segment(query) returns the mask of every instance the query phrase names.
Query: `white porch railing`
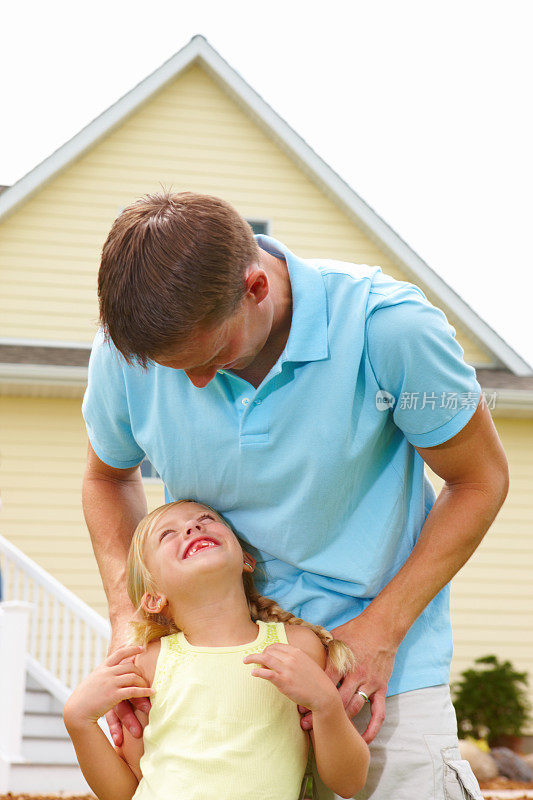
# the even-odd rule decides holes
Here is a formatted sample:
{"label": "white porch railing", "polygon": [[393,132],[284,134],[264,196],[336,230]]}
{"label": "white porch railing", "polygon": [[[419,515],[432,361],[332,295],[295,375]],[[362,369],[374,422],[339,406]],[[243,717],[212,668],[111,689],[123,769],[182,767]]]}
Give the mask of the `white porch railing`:
{"label": "white porch railing", "polygon": [[87,674],[104,660],[111,633],[110,625],[107,621],[4,537],[0,535],[0,570],[2,578],[2,600],[24,600],[33,604],[28,635],[26,665],[29,673],[63,704],[73,690]]}

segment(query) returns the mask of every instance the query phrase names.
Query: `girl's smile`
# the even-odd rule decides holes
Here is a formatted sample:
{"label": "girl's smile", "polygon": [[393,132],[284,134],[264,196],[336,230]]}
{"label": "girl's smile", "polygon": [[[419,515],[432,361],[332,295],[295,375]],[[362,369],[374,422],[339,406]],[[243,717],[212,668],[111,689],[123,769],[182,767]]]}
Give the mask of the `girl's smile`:
{"label": "girl's smile", "polygon": [[203,550],[206,550],[215,547],[220,546],[220,542],[212,538],[203,536],[199,536],[189,542],[182,557],[184,559],[189,557]]}

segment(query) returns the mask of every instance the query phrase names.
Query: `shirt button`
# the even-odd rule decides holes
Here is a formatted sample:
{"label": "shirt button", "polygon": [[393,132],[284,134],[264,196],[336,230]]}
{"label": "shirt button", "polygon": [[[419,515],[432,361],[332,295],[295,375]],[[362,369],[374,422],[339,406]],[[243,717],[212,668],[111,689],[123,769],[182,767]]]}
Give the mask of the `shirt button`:
{"label": "shirt button", "polygon": [[245,398],[242,399],[242,404],[246,406],[247,405],[250,403],[250,399],[245,397]]}
{"label": "shirt button", "polygon": [[262,403],[262,400],[260,399],[258,399],[253,402],[257,405],[258,405]]}

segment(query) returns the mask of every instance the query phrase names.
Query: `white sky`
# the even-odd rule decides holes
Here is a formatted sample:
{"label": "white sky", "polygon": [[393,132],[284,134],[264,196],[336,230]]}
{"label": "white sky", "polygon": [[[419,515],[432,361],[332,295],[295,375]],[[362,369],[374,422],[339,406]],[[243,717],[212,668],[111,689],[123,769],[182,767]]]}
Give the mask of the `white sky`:
{"label": "white sky", "polygon": [[523,358],[533,365],[532,311],[533,261],[530,239],[533,206],[532,35],[533,7],[530,0],[449,0],[440,3],[433,0],[329,0],[271,0],[262,4],[239,0],[199,0],[179,1],[93,0],[89,3],[27,1],[0,5],[0,183],[11,185],[200,33],[342,178],[352,186]]}

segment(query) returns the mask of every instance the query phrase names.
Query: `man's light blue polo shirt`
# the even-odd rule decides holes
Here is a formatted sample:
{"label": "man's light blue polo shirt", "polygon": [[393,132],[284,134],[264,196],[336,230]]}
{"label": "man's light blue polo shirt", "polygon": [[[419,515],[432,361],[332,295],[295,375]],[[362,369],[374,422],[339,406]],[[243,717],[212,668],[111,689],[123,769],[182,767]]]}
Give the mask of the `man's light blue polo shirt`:
{"label": "man's light blue polo shirt", "polygon": [[[205,388],[195,388],[183,371],[152,364],[147,371],[129,366],[112,345],[104,344],[101,330],[94,338],[83,410],[90,442],[100,459],[117,469],[137,465],[146,454],[164,480],[166,499],[193,498],[210,504],[227,518],[267,575],[256,574],[257,589],[297,616],[331,629],[357,616],[401,568],[413,548],[436,496],[415,446],[430,447],[448,440],[462,429],[476,410],[481,391],[474,369],[463,361],[463,352],[443,312],[432,306],[418,287],[383,274],[381,268],[323,259],[301,259],[273,237],[255,236],[261,248],[286,261],[293,295],[293,314],[289,338],[281,356],[257,389],[234,373],[221,370]],[[399,648],[388,695],[448,682],[452,646],[448,585],[438,594],[412,626]]]}

